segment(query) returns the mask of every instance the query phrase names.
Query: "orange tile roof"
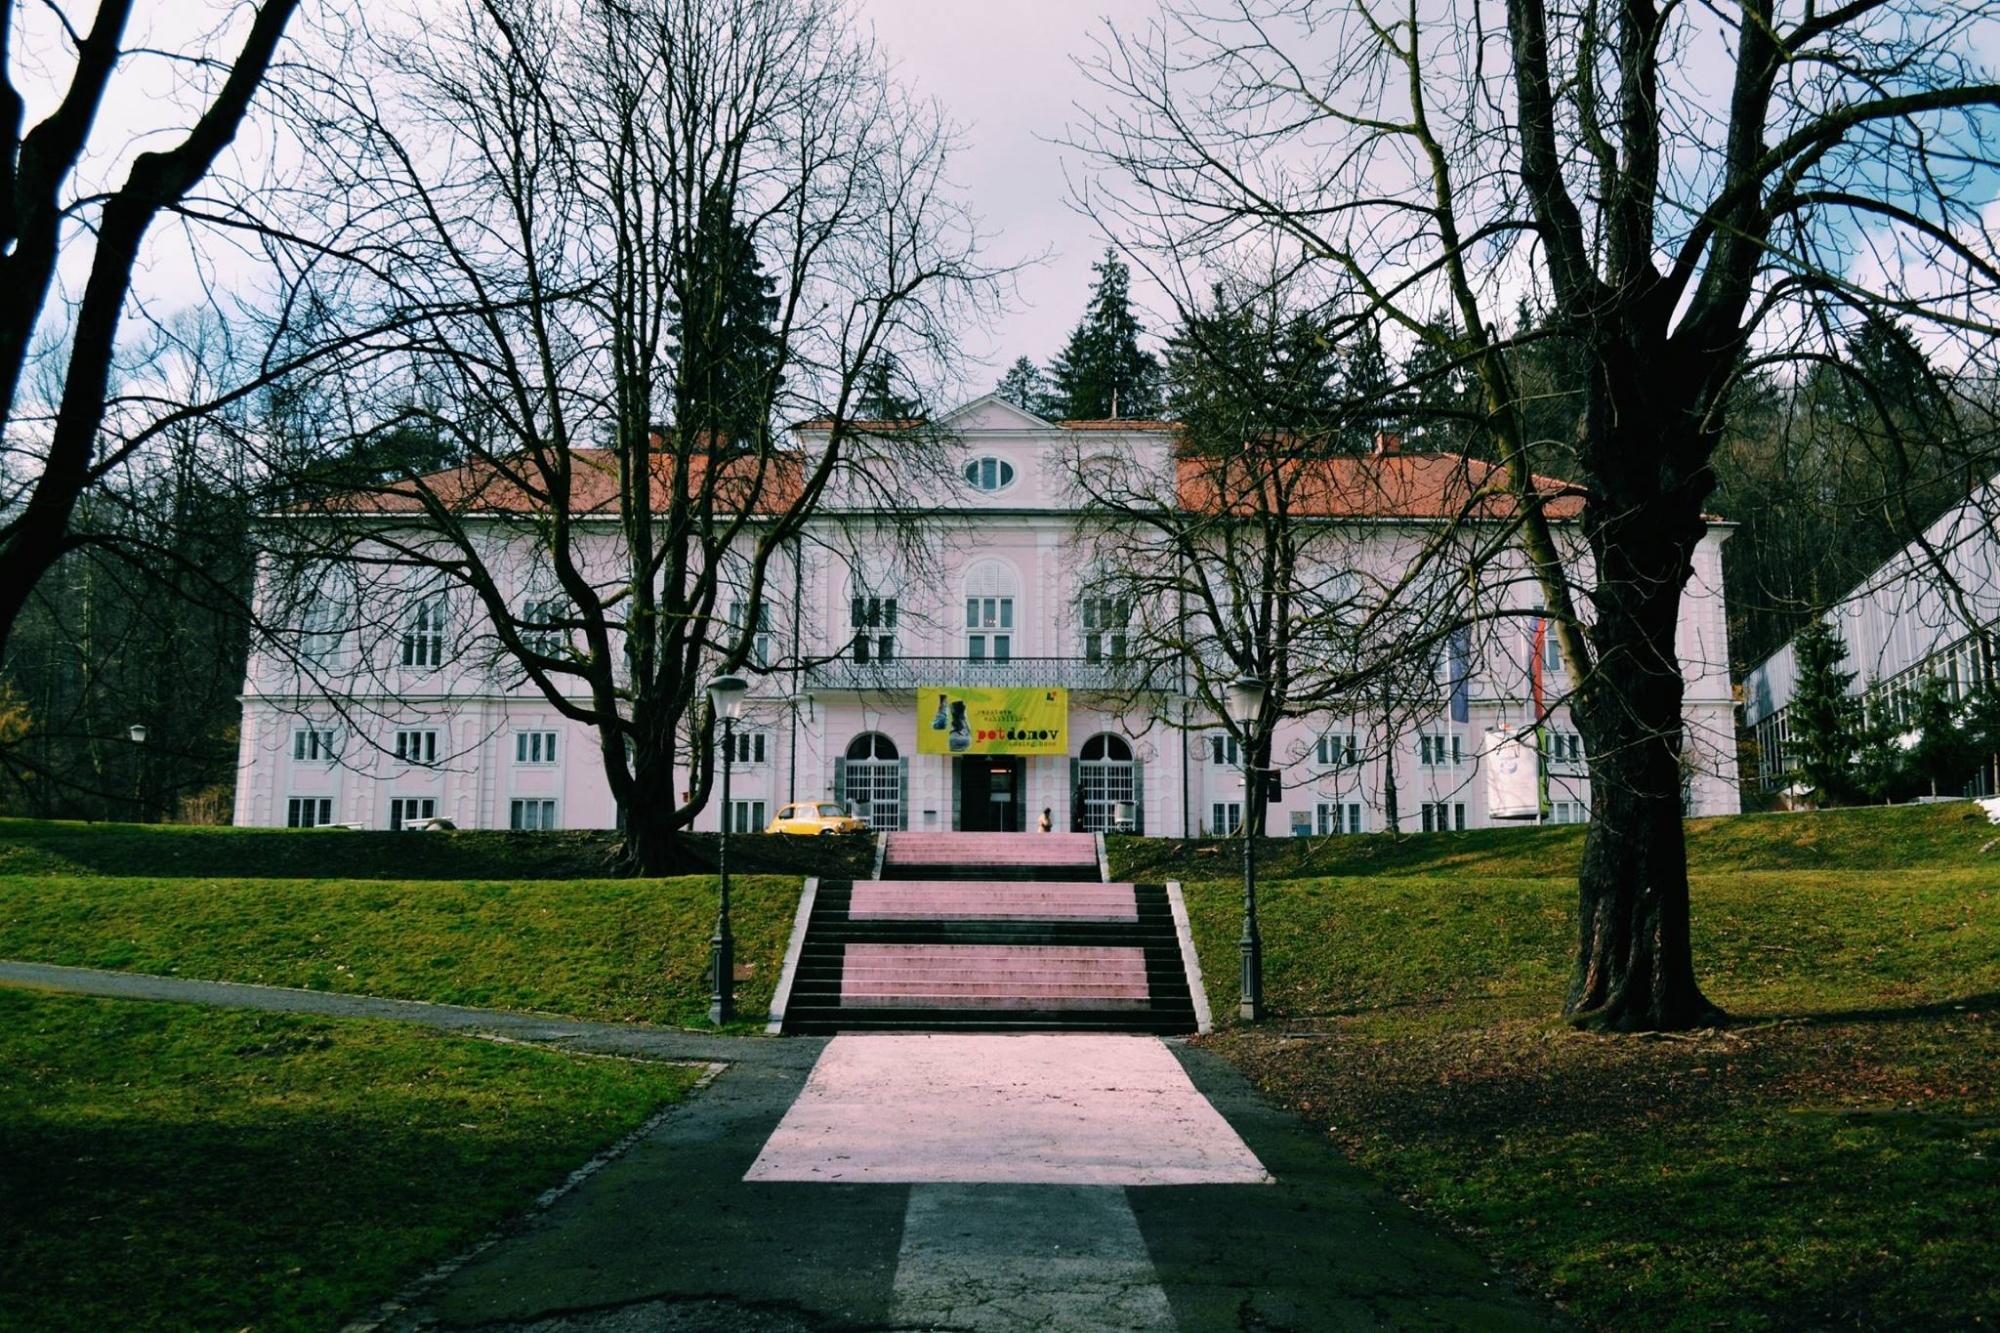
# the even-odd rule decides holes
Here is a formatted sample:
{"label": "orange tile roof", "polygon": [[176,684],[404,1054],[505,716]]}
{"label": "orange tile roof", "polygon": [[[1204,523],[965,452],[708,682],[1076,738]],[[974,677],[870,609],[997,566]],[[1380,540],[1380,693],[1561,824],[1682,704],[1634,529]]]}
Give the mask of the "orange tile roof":
{"label": "orange tile roof", "polygon": [[[1504,467],[1449,453],[1394,453],[1363,456],[1342,455],[1285,460],[1283,498],[1289,512],[1309,517],[1349,517],[1434,519],[1455,518],[1504,519],[1517,512]],[[1217,475],[1224,458],[1185,454],[1177,460],[1177,492],[1181,505],[1195,511],[1252,513],[1256,508],[1247,477],[1239,482],[1243,495],[1226,496],[1231,479]],[[1552,519],[1573,519],[1582,513],[1583,491],[1569,482],[1535,476],[1535,490],[1547,499],[1542,511]]]}
{"label": "orange tile roof", "polygon": [[[362,513],[423,513],[422,492],[427,492],[452,513],[543,513],[548,507],[544,475],[529,457],[522,455],[505,461],[469,464],[429,474],[412,482],[386,484],[382,489],[337,496],[315,507]],[[759,460],[748,455],[729,459],[716,486],[717,499],[725,512],[748,505],[755,514],[782,514],[800,497],[805,481],[803,457],[788,452],[769,455],[759,475]],[[604,448],[578,448],[570,450],[570,513],[582,515],[616,515],[620,498],[616,454]],[[658,452],[653,457],[652,493],[655,512],[665,510],[673,489],[675,458]],[[693,454],[682,482],[684,494],[699,493],[712,456]]]}

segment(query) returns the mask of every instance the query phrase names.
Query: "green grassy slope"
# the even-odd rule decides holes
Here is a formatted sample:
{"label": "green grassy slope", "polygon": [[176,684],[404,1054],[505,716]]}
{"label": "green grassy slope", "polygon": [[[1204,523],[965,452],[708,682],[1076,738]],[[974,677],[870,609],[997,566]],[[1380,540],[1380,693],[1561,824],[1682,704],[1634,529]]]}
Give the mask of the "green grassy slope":
{"label": "green grassy slope", "polygon": [[692,1087],[697,1072],[682,1067],[570,1056],[390,1025],[0,991],[0,1132],[0,1327],[46,1329],[334,1329],[518,1212],[601,1148]]}
{"label": "green grassy slope", "polygon": [[[439,1002],[537,1010],[586,1018],[694,1025],[706,1016],[709,939],[716,905],[714,878],[513,882],[246,878],[130,878],[0,875],[0,957],[208,979],[263,983]],[[739,1008],[745,1021],[760,1020],[767,1011],[801,889],[795,878],[732,875]]]}

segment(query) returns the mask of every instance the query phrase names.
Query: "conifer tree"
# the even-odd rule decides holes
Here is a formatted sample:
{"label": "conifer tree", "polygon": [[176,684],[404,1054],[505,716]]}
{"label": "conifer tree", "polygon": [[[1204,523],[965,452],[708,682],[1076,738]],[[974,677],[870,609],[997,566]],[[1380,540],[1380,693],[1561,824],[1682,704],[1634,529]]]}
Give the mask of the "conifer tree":
{"label": "conifer tree", "polygon": [[1021,356],[1015,361],[997,383],[994,392],[1001,399],[1025,411],[1046,416],[1048,412],[1050,391],[1047,379],[1042,370],[1029,357]]}
{"label": "conifer tree", "polygon": [[766,423],[757,420],[761,404],[769,401],[773,387],[765,383],[774,372],[779,348],[773,325],[779,311],[774,279],[763,271],[750,230],[718,204],[705,208],[670,305],[672,352],[679,364],[673,393],[675,426],[738,443],[752,438]]}
{"label": "conifer tree", "polygon": [[872,359],[864,369],[856,387],[856,412],[861,419],[883,422],[907,422],[919,416],[921,408],[917,399],[902,391],[907,382],[900,364],[892,354],[885,352]]}
{"label": "conifer tree", "polygon": [[1855,794],[1853,765],[1860,719],[1858,702],[1847,690],[1855,675],[1840,668],[1845,658],[1845,645],[1823,618],[1815,617],[1796,639],[1797,680],[1790,707],[1790,746],[1797,761],[1795,769],[1813,804],[1822,807],[1851,800]]}
{"label": "conifer tree", "polygon": [[1087,311],[1047,373],[1054,386],[1050,404],[1056,416],[1069,419],[1140,418],[1156,415],[1161,409],[1159,361],[1138,345],[1143,329],[1130,307],[1130,270],[1108,249],[1102,261],[1092,266],[1097,276]]}

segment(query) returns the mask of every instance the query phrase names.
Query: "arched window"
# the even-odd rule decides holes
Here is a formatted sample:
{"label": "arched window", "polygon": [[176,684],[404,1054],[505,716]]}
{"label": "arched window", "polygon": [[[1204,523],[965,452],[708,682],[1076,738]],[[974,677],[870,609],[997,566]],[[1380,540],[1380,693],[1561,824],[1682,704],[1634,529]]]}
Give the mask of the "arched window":
{"label": "arched window", "polygon": [[1096,736],[1085,742],[1080,753],[1080,758],[1085,761],[1095,761],[1112,760],[1129,762],[1134,758],[1130,746],[1123,738],[1108,733]]}
{"label": "arched window", "polygon": [[896,744],[887,736],[876,731],[858,734],[847,747],[844,757],[836,762],[836,794],[874,830],[897,830],[906,827],[906,762],[900,758]]}
{"label": "arched window", "polygon": [[1086,832],[1130,826],[1132,831],[1143,831],[1139,809],[1141,768],[1127,739],[1104,732],[1083,742],[1075,768],[1076,777],[1073,798],[1081,817],[1077,822]]}
{"label": "arched window", "polygon": [[963,474],[968,484],[983,492],[992,492],[1004,489],[1014,481],[1015,471],[1011,463],[991,456],[972,459],[964,465]]}
{"label": "arched window", "polygon": [[856,737],[847,748],[846,757],[850,760],[870,760],[874,759],[893,760],[899,757],[897,748],[893,740],[879,732],[869,732]]}

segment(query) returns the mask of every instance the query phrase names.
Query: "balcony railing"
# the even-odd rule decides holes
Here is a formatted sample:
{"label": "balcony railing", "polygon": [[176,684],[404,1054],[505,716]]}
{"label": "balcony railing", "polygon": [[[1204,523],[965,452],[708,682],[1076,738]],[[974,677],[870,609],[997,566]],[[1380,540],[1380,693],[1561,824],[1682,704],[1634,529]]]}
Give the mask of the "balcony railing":
{"label": "balcony railing", "polygon": [[809,666],[804,674],[807,688],[818,691],[901,691],[929,685],[966,686],[1054,687],[1115,693],[1172,691],[1178,687],[1178,674],[1173,664],[1112,659],[1091,660],[1083,657],[1022,657],[971,659],[964,657],[917,656],[860,662],[844,658]]}

